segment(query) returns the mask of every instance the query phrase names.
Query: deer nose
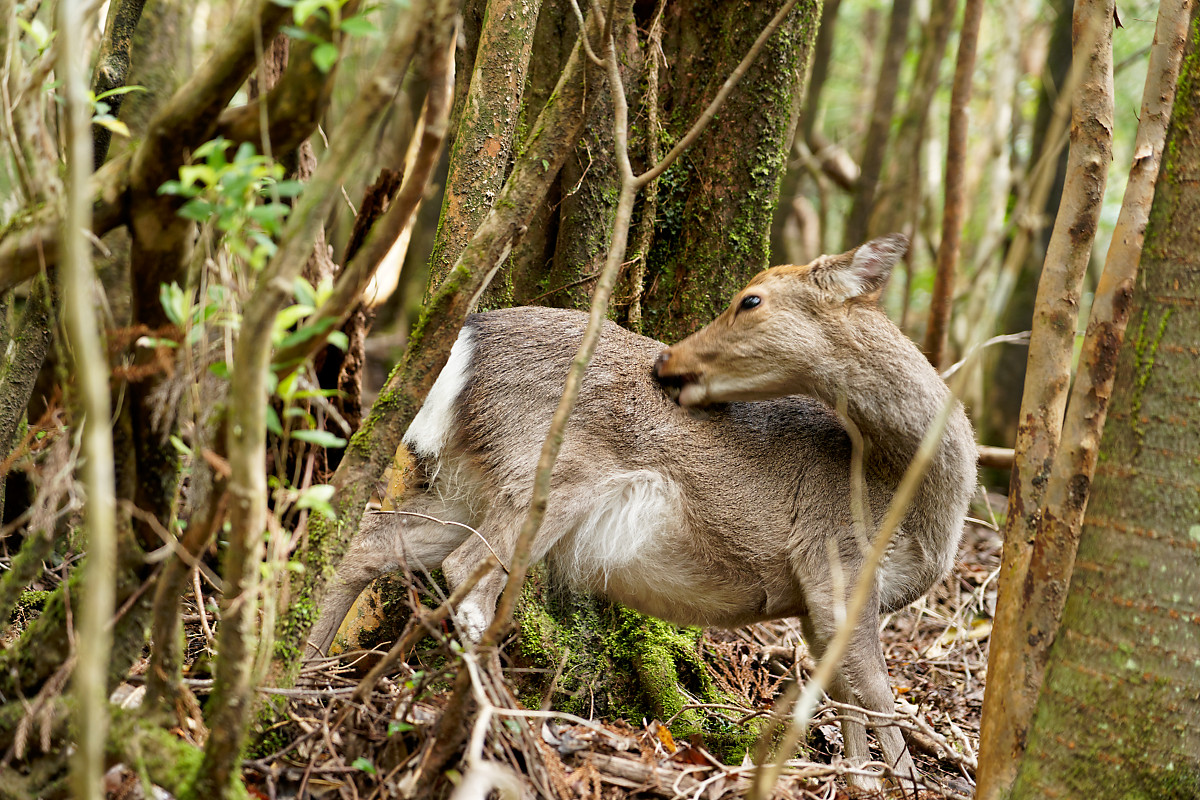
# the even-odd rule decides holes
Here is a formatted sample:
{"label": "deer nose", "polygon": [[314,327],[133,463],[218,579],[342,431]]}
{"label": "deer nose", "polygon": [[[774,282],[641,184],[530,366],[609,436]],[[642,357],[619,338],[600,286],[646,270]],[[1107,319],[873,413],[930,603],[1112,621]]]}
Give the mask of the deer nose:
{"label": "deer nose", "polygon": [[670,358],[670,350],[668,349],[662,351],[656,358],[653,366],[654,374],[658,377],[662,377],[662,374],[665,367]]}

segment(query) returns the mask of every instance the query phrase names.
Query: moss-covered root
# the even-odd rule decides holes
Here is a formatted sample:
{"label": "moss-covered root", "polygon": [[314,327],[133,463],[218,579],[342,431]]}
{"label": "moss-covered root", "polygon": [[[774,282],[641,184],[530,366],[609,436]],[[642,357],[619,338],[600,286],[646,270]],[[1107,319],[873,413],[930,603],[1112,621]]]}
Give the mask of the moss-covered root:
{"label": "moss-covered root", "polygon": [[[135,712],[121,712],[114,710],[109,746],[109,758],[126,764],[146,782],[162,787],[179,800],[195,800],[194,784],[202,762],[203,751],[173,735],[146,717]],[[250,796],[239,778],[235,780],[231,796],[237,800],[249,800]]]}
{"label": "moss-covered root", "polygon": [[688,706],[697,703],[724,703],[730,699],[720,696],[701,657],[699,628],[683,629],[596,598],[548,592],[545,570],[539,570],[529,579],[517,615],[520,626],[519,648],[515,654],[526,665],[542,671],[518,674],[520,696],[526,705],[537,708],[550,688],[550,676],[557,676],[550,699],[554,708],[583,716],[627,720],[636,725],[651,718],[671,722],[672,733],[679,738],[701,733],[708,748],[724,760],[737,763],[758,736],[758,726],[738,726]]}

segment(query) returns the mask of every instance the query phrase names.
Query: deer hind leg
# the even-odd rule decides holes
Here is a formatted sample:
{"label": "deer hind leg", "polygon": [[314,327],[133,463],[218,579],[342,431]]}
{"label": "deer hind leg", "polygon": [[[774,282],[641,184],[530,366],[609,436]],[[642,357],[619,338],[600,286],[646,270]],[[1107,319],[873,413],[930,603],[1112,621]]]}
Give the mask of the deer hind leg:
{"label": "deer hind leg", "polygon": [[455,525],[446,525],[434,520],[453,520],[457,515],[443,503],[430,495],[418,495],[399,512],[365,512],[359,531],[341,562],[324,600],[321,613],[309,636],[307,658],[326,653],[342,622],[357,598],[370,582],[381,575],[396,571],[404,562],[414,569],[427,570],[437,568],[449,554],[458,547],[469,532]]}
{"label": "deer hind leg", "polygon": [[[491,554],[502,563],[478,582],[456,609],[455,618],[460,630],[472,641],[477,642],[495,617],[497,602],[508,580],[507,568],[511,565],[516,541],[527,514],[527,507],[518,508],[507,502],[494,502],[478,531],[469,535],[443,563],[443,569],[450,586],[457,587]],[[569,547],[573,545],[582,521],[601,527],[598,535],[613,536],[626,531],[596,512],[596,487],[566,484],[555,487],[549,498],[548,506],[531,548],[530,564],[540,562],[562,541]],[[557,576],[573,584],[576,577],[568,567],[566,573]],[[601,506],[607,496],[601,493]]]}

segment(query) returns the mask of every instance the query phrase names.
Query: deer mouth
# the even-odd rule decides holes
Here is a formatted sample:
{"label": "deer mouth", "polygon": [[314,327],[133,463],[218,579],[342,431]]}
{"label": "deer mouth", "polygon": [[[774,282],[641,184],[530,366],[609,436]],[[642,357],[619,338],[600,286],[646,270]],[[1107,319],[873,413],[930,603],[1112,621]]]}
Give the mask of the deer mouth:
{"label": "deer mouth", "polygon": [[663,387],[668,397],[674,402],[683,407],[692,407],[708,405],[708,390],[700,373],[692,370],[680,369],[679,359],[673,359],[669,348],[658,355],[654,363],[653,370],[654,377]]}
{"label": "deer mouth", "polygon": [[693,373],[662,374],[656,369],[654,378],[663,388],[668,398],[677,404],[686,407],[704,405],[707,392],[697,375]]}

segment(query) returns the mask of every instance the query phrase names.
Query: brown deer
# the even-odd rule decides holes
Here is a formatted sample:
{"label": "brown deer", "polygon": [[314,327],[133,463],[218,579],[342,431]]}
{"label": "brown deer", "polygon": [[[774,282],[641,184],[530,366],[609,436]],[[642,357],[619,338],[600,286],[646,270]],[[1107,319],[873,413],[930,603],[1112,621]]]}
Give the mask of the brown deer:
{"label": "brown deer", "polygon": [[[851,441],[834,408],[840,403],[863,437],[866,519],[879,521],[925,432],[950,392],[916,346],[879,310],[876,300],[908,240],[896,233],[803,266],[778,266],[757,275],[716,320],[672,348],[607,323],[586,377],[555,468],[549,506],[532,553],[572,586],[602,594],[635,609],[678,624],[729,627],[781,617],[798,616],[810,647],[818,657],[834,635],[866,546],[851,524]],[[406,514],[368,513],[336,579],[310,643],[324,652],[353,601],[370,580],[405,563],[427,569],[441,566],[451,585],[463,580],[492,548],[506,563],[529,504],[536,461],[587,317],[578,312],[540,308],[518,308],[471,316],[404,441],[419,465],[423,485],[405,497],[402,510],[472,526],[480,533]],[[959,405],[876,579],[874,598],[860,619],[830,695],[880,713],[895,711],[878,630],[880,612],[899,609],[924,594],[951,567],[977,474],[973,430]],[[506,575],[498,569],[468,595],[456,617],[468,636],[477,637],[491,619]],[[886,759],[900,777],[917,774],[897,728],[881,727],[877,733]],[[846,754],[855,765],[870,760],[865,727],[853,719],[843,724]],[[710,405],[704,416],[687,409]]]}

